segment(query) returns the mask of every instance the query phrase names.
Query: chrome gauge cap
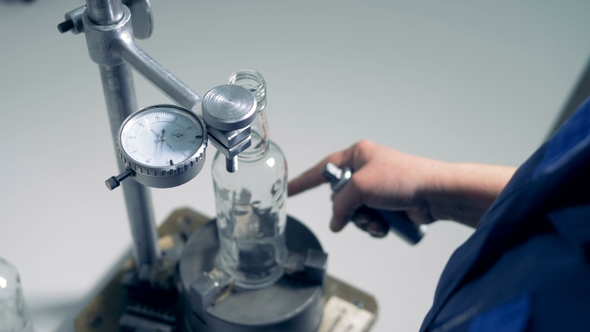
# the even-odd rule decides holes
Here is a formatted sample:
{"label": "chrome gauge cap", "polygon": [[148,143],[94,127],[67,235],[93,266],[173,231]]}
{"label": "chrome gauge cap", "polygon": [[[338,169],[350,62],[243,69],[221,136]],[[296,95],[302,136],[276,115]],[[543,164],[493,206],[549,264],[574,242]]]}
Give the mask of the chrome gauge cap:
{"label": "chrome gauge cap", "polygon": [[241,86],[228,84],[215,87],[207,92],[203,98],[202,105],[203,119],[207,125],[221,131],[229,131],[241,129],[251,124],[255,118],[256,114],[256,98],[249,90]]}

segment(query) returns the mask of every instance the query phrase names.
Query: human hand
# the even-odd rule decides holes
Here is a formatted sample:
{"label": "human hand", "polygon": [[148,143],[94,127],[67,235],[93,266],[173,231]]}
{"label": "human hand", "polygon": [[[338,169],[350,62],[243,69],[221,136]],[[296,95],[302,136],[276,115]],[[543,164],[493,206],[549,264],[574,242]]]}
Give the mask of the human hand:
{"label": "human hand", "polygon": [[436,171],[440,162],[434,160],[413,156],[378,145],[369,141],[360,141],[348,149],[330,155],[318,164],[289,183],[289,195],[291,196],[316,186],[327,181],[322,174],[322,168],[329,162],[342,166],[350,166],[354,172],[348,184],[341,189],[338,194],[333,194],[333,216],[331,227],[333,231],[339,231],[346,225],[349,220],[353,220],[358,227],[377,237],[385,236],[389,229],[389,225],[383,222],[382,218],[373,218],[371,211],[368,207],[384,210],[397,210],[399,214],[404,214],[412,221],[419,224],[429,223],[434,220],[430,214],[424,197],[420,197],[433,178],[431,174]]}

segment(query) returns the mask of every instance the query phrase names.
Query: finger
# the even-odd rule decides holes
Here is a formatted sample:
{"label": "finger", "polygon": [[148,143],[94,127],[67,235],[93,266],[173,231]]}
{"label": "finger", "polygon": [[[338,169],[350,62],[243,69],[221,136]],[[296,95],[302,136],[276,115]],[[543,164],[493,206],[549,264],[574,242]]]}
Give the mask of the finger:
{"label": "finger", "polygon": [[362,195],[355,183],[354,174],[351,180],[333,197],[333,217],[330,226],[333,232],[338,232],[343,229],[350,219],[354,211],[362,206]]}
{"label": "finger", "polygon": [[388,233],[389,229],[388,224],[386,228],[383,223],[374,221],[369,223],[366,230],[371,236],[379,238],[385,237]]}
{"label": "finger", "polygon": [[321,170],[324,165],[321,163],[306,171],[288,183],[288,196],[292,196],[304,191],[315,187],[319,185],[329,181],[321,174]]}
{"label": "finger", "polygon": [[389,229],[388,225],[384,225],[382,222],[376,221],[371,221],[366,219],[352,220],[352,221],[359,229],[370,234],[375,237],[384,237],[388,233]]}
{"label": "finger", "polygon": [[375,237],[382,237],[386,236],[389,230],[389,224],[375,210],[369,208],[365,205],[363,205],[354,212],[351,219],[357,227]]}
{"label": "finger", "polygon": [[351,149],[346,149],[332,154],[325,158],[313,167],[290,181],[288,184],[288,196],[293,196],[304,191],[315,187],[329,181],[322,174],[322,170],[327,163],[330,162],[338,166],[346,165],[349,161],[351,153],[348,151]]}
{"label": "finger", "polygon": [[357,216],[353,216],[352,220],[356,226],[360,229],[364,231],[367,231],[367,229],[371,221],[366,215],[361,215]]}

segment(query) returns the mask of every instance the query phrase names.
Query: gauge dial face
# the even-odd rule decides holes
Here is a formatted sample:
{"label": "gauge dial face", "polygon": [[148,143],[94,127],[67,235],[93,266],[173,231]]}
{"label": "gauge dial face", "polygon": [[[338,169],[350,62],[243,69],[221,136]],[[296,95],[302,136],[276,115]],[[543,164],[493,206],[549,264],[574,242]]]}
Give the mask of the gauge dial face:
{"label": "gauge dial face", "polygon": [[184,162],[197,152],[204,140],[204,129],[198,120],[188,111],[170,106],[155,106],[143,110],[131,117],[123,126],[121,132],[120,143],[125,153],[137,163],[153,167],[161,167],[172,166]]}

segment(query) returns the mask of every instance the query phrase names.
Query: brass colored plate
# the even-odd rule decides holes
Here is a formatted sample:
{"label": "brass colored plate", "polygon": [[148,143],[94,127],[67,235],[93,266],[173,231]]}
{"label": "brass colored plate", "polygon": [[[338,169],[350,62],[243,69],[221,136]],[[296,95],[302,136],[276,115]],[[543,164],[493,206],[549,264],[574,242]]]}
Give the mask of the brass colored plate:
{"label": "brass colored plate", "polygon": [[[331,276],[326,277],[326,289],[324,299],[324,315],[319,332],[365,332],[369,330],[376,318],[378,306],[374,297]],[[76,332],[111,332],[119,330],[119,319],[128,304],[132,304],[121,282],[123,274],[133,268],[133,262],[130,257],[121,267],[120,271],[77,317],[75,321]],[[175,210],[158,229],[161,248],[169,247],[171,239],[170,234],[191,233],[210,219],[188,208]],[[170,308],[170,311],[182,312],[177,308]],[[179,332],[185,332],[184,326],[180,326]]]}

